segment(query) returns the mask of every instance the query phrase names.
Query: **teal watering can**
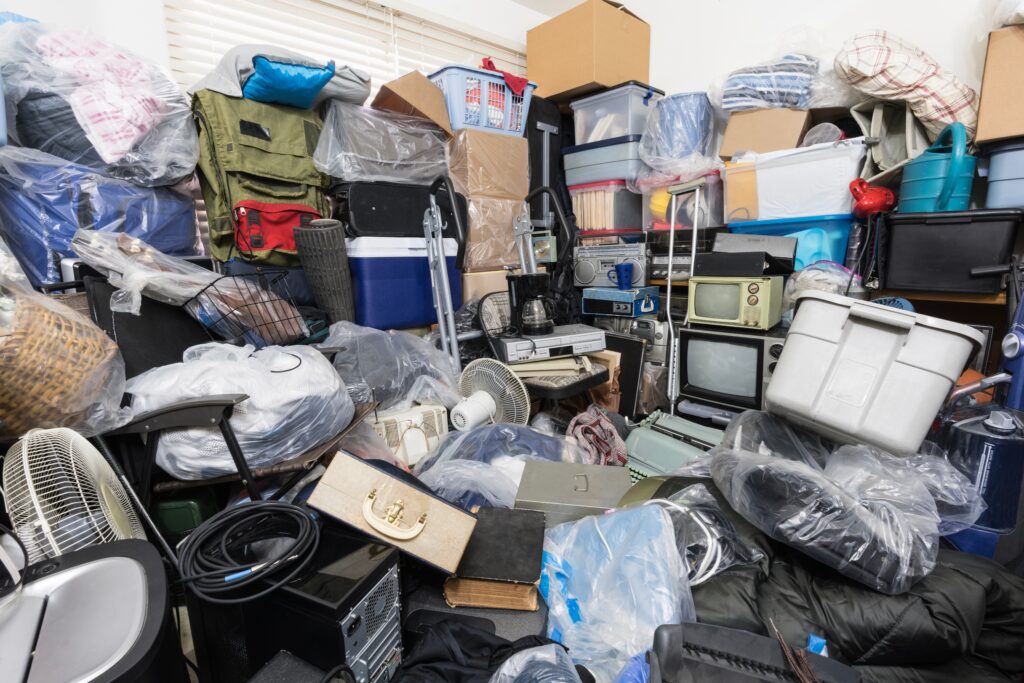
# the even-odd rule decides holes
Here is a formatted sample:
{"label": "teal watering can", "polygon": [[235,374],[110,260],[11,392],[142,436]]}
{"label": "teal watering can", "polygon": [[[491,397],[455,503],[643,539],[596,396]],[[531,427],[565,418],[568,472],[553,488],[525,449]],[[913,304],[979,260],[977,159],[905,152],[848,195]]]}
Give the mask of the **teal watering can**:
{"label": "teal watering can", "polygon": [[903,213],[960,211],[966,210],[969,204],[976,161],[975,157],[967,154],[967,134],[963,124],[956,122],[945,127],[932,145],[904,166],[900,192],[898,212]]}

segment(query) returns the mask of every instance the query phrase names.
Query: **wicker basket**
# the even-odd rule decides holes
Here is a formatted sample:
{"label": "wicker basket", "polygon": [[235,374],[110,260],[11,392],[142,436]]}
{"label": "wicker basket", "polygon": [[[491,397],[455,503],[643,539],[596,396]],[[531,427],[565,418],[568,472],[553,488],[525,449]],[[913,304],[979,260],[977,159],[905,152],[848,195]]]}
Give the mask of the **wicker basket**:
{"label": "wicker basket", "polygon": [[61,426],[76,427],[84,423],[91,410],[106,393],[105,388],[117,373],[124,374],[117,347],[100,328],[72,311],[56,304],[49,306],[32,296],[8,291],[15,300],[14,319],[9,334],[0,337],[0,433],[10,436],[19,436],[31,428]]}

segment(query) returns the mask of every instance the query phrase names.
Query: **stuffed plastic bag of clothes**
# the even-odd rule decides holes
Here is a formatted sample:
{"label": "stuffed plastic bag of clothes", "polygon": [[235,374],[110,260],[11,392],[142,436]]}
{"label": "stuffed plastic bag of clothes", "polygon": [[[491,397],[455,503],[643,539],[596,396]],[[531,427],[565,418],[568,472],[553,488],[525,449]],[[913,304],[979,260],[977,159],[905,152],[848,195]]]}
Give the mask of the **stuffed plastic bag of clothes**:
{"label": "stuffed plastic bag of clothes", "polygon": [[[309,346],[269,347],[257,350],[250,346],[239,347],[220,343],[210,343],[192,347],[185,352],[183,362],[152,369],[129,380],[127,390],[132,396],[132,408],[136,415],[188,399],[220,394],[245,394],[250,397],[235,407],[230,423],[250,467],[268,467],[295,457],[335,436],[351,422],[355,409],[343,383],[321,352]],[[162,433],[157,452],[157,464],[175,478],[190,480],[206,479],[233,473],[236,469],[220,431],[215,426],[170,430]]]}
{"label": "stuffed plastic bag of clothes", "polygon": [[258,347],[274,344],[289,344],[308,335],[308,330],[300,313],[292,304],[272,291],[268,275],[227,276],[216,273],[184,260],[163,254],[141,240],[126,235],[78,230],[72,241],[72,247],[85,263],[108,275],[110,284],[118,288],[111,296],[110,307],[112,311],[140,314],[142,295],[182,307],[200,323],[226,340],[241,339]]}
{"label": "stuffed plastic bag of clothes", "polygon": [[446,356],[439,350],[415,335],[395,330],[383,331],[344,321],[331,325],[327,338],[321,345],[341,349],[335,356],[334,365],[356,404],[379,402],[380,411],[408,407],[413,403],[440,403],[450,409],[461,400],[456,376]]}
{"label": "stuffed plastic bag of clothes", "polygon": [[435,453],[417,463],[415,472],[436,494],[468,510],[477,505],[509,508],[513,507],[526,460],[545,460],[582,464],[590,462],[589,456],[574,439],[546,434],[529,427],[509,424],[494,424],[481,426],[465,432],[450,433],[438,447]]}
{"label": "stuffed plastic bag of clothes", "polygon": [[641,191],[699,177],[722,167],[721,163],[713,153],[715,124],[713,107],[706,92],[690,92],[670,95],[657,101],[647,121],[639,146],[640,157],[655,173],[643,173],[636,179],[633,189]]}
{"label": "stuffed plastic bag of clothes", "polygon": [[[920,455],[911,460],[899,458],[869,446],[847,445],[833,451],[815,437],[763,412],[747,411],[731,422],[722,445],[711,450],[710,472],[718,488],[737,512],[766,534],[797,549],[841,573],[885,594],[901,594],[934,569],[941,529],[962,529],[974,522],[985,506],[971,483],[942,458]],[[944,525],[935,497],[942,498],[942,514],[950,520]],[[938,487],[953,487],[952,493]]]}
{"label": "stuffed plastic bag of clothes", "polygon": [[104,175],[92,169],[37,150],[7,146],[0,148],[0,230],[35,286],[63,281],[59,260],[76,255],[70,244],[77,229],[123,233],[144,239],[162,252],[178,256],[198,254],[194,202],[191,197],[166,188],[146,188]]}
{"label": "stuffed plastic bag of clothes", "polygon": [[670,516],[661,506],[640,505],[557,526],[546,531],[539,589],[548,606],[548,636],[566,646],[574,662],[584,665],[601,683],[610,683],[632,657],[650,648],[656,628],[664,624],[675,624],[695,620],[695,611],[684,565],[677,547],[677,535]]}
{"label": "stuffed plastic bag of clothes", "polygon": [[489,683],[582,683],[573,663],[563,647],[553,644],[526,649],[515,653],[506,660],[490,679]]}
{"label": "stuffed plastic bag of clothes", "polygon": [[16,438],[32,428],[68,427],[90,437],[120,426],[129,421],[131,412],[120,407],[125,388],[125,367],[116,344],[90,320],[56,300],[33,291],[13,255],[0,239],[0,437]]}
{"label": "stuffed plastic bag of clothes", "polygon": [[21,146],[34,148],[136,184],[151,187],[174,184],[191,176],[198,159],[198,139],[188,101],[183,93],[157,66],[83,31],[59,29],[36,23],[9,23],[0,26],[0,64],[11,140]]}
{"label": "stuffed plastic bag of clothes", "polygon": [[437,177],[447,172],[445,132],[427,119],[334,101],[329,106],[313,159],[315,165],[321,172],[344,181],[387,181],[418,184],[429,184]]}

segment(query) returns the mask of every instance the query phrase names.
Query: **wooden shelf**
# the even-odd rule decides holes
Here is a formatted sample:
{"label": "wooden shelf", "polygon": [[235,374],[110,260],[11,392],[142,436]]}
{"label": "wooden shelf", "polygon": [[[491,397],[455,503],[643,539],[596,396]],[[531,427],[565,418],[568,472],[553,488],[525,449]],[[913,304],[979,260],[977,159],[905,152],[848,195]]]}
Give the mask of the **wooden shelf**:
{"label": "wooden shelf", "polygon": [[[667,286],[667,279],[650,279],[648,285],[651,286]],[[688,280],[683,280],[681,281],[673,281],[673,287],[684,287],[688,286]]]}
{"label": "wooden shelf", "polygon": [[934,302],[991,305],[1006,305],[1007,299],[1005,291],[994,294],[974,294],[939,292],[892,290],[883,290],[872,296],[873,300],[882,296],[890,296],[901,297],[911,301],[929,301]]}

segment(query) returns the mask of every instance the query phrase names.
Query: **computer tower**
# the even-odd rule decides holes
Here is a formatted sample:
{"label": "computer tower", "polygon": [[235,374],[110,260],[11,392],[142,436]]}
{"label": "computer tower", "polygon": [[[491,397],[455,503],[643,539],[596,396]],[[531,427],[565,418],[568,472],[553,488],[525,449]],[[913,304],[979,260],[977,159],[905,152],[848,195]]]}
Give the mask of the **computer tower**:
{"label": "computer tower", "polygon": [[201,683],[244,683],[282,649],[326,671],[344,662],[354,671],[357,683],[386,683],[401,661],[402,650],[400,616],[399,552],[392,547],[327,526],[322,529],[319,547],[308,568],[295,580],[262,598],[239,605],[221,605],[202,601],[187,590],[188,611]]}

